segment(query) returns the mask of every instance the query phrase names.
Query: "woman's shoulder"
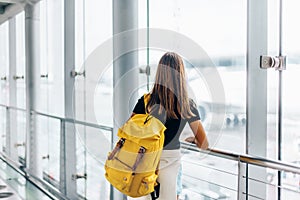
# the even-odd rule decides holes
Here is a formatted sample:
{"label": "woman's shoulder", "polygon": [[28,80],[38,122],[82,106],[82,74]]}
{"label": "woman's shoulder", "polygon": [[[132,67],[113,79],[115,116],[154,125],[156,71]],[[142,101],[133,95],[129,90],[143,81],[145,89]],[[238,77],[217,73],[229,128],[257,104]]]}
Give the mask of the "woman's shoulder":
{"label": "woman's shoulder", "polygon": [[188,118],[188,122],[190,123],[197,120],[200,120],[200,115],[198,110],[197,105],[193,99],[191,98],[189,98],[189,101],[190,109],[193,115],[192,117]]}
{"label": "woman's shoulder", "polygon": [[144,95],[140,97],[137,102],[133,110],[134,113],[139,114],[143,114],[145,113],[145,109],[144,106],[145,108],[144,104],[145,106],[144,101]]}

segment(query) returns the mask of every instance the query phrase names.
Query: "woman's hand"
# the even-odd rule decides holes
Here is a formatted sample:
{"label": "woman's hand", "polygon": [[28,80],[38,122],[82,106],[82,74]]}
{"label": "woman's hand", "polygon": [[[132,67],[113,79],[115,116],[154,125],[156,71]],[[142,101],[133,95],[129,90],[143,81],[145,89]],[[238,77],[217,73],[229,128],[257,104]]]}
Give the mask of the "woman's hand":
{"label": "woman's hand", "polygon": [[189,137],[187,137],[184,141],[191,143],[196,144],[196,142],[195,137],[191,136]]}

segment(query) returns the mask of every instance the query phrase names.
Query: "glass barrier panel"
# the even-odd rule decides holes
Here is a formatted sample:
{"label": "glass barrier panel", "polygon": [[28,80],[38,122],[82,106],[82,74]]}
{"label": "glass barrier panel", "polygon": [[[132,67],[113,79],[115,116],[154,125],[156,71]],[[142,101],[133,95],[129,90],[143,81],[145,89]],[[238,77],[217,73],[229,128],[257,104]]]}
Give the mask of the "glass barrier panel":
{"label": "glass barrier panel", "polygon": [[1,117],[0,126],[0,140],[1,138],[0,147],[0,152],[5,153],[6,151],[6,136],[7,138],[6,133],[7,132],[6,129],[7,124],[6,117],[6,113],[7,111],[5,107],[1,107],[0,105],[0,119]]}
{"label": "glass barrier panel", "polygon": [[42,169],[42,177],[38,177],[48,183],[59,190],[60,176],[60,142],[61,128],[61,124],[60,120],[43,116],[36,115],[37,126],[38,148],[38,152],[37,150],[38,155],[39,163],[38,161],[39,166],[38,167]]}
{"label": "glass barrier panel", "polygon": [[183,199],[221,199],[236,200],[237,196],[238,176],[237,177],[238,171],[237,161],[233,161],[226,159],[216,157],[197,152],[182,150],[182,173],[183,171],[182,179],[183,187],[182,194],[179,196]]}
{"label": "glass barrier panel", "polygon": [[77,179],[77,189],[78,195],[86,199],[109,199],[110,191],[110,184],[106,181],[105,177],[104,166],[106,158],[108,153],[111,149],[111,142],[112,132],[108,131],[80,125],[76,125],[76,139],[77,169],[77,174],[81,176],[86,176],[86,178],[82,177]]}
{"label": "glass barrier panel", "polygon": [[256,186],[262,188],[267,188],[266,193],[266,198],[264,196],[260,196],[257,194],[252,192],[250,187],[248,191],[248,196],[250,199],[278,199],[277,194],[278,196],[278,188],[280,188],[281,192],[281,198],[279,199],[287,199],[291,200],[298,199],[300,198],[299,181],[300,175],[298,174],[289,172],[281,171],[281,186],[278,185],[278,171],[273,169],[250,165],[252,169],[256,169],[256,171],[262,171],[260,170],[266,171],[267,176],[265,177],[253,177],[249,176],[249,185],[251,185],[251,183],[255,183]]}
{"label": "glass barrier panel", "polygon": [[17,60],[16,63],[16,71],[15,78],[17,90],[17,107],[22,108],[26,108],[26,99],[25,74],[25,61],[26,63],[25,54],[25,15],[24,11],[23,11],[16,16],[16,50],[17,48],[16,55]]}
{"label": "glass barrier panel", "polygon": [[11,114],[13,114],[18,117],[17,118],[16,122],[17,124],[17,142],[14,146],[13,148],[17,148],[18,156],[18,160],[15,162],[19,162],[22,165],[26,165],[26,143],[26,112],[22,111],[12,110],[10,110]]}

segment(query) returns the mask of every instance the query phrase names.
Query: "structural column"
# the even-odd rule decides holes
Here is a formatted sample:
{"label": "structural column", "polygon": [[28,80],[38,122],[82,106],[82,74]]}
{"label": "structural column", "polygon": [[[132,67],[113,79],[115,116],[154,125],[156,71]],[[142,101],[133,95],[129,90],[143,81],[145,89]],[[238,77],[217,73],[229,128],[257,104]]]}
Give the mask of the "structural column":
{"label": "structural column", "polygon": [[[71,75],[71,71],[75,70],[75,0],[64,0],[64,15],[65,13],[64,22],[64,94],[65,114],[65,118],[74,118],[75,109],[73,111],[73,105],[75,105],[74,99],[74,79]],[[76,174],[76,136],[75,125],[72,123],[66,123],[62,120],[61,129],[61,142],[60,149],[61,147],[60,164],[60,188],[61,192],[65,194],[69,199],[78,199],[77,196],[76,179],[74,178]]]}
{"label": "structural column", "polygon": [[[138,28],[138,1],[126,0],[114,0],[113,3],[113,77],[114,91],[113,95],[114,123],[114,138],[112,142],[116,143],[116,133],[118,128],[130,117],[134,104],[137,99],[137,97],[134,92],[138,89],[138,48],[138,33],[136,29]],[[124,197],[116,190],[110,194],[117,200],[121,199]]]}
{"label": "structural column", "polygon": [[38,97],[40,85],[40,31],[39,27],[40,19],[40,10],[38,4],[27,4],[25,7],[25,44],[26,66],[25,81],[26,79],[26,108],[27,112],[26,119],[26,168],[29,173],[38,177],[41,177],[42,173],[41,171],[41,167],[38,167],[39,161],[39,157],[41,160],[37,146],[38,146],[38,134],[36,130],[36,120],[34,120],[34,116],[29,113],[33,110],[37,110],[38,106]]}
{"label": "structural column", "polygon": [[[17,93],[16,80],[14,80],[13,76],[16,75],[16,42],[16,21],[15,17],[14,17],[9,20],[9,74],[8,78],[9,84],[9,106],[16,107],[17,105]],[[8,155],[12,160],[17,162],[18,160],[18,153],[17,149],[14,145],[18,143],[17,138],[18,138],[17,129],[17,122],[16,124],[17,115],[16,111],[12,110],[9,110],[7,122],[7,138],[6,136],[7,141],[6,142],[7,146],[6,150]]]}
{"label": "structural column", "polygon": [[[246,153],[257,156],[266,157],[267,153],[267,71],[260,68],[260,55],[267,55],[267,31],[268,23],[267,19],[268,13],[267,0],[248,0],[248,31],[247,66],[247,126]],[[266,200],[266,186],[252,181],[248,181],[248,193],[259,197]],[[264,177],[266,177],[266,169],[255,167],[249,165],[248,170],[248,176],[255,179],[259,180]]]}

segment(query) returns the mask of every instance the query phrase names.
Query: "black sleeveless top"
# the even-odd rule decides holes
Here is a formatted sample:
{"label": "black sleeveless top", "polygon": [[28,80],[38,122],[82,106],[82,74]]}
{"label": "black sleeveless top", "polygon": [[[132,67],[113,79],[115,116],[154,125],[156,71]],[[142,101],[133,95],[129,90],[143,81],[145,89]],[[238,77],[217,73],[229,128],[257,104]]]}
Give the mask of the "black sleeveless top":
{"label": "black sleeveless top", "polygon": [[[150,113],[154,116],[160,120],[166,127],[165,133],[164,150],[168,150],[179,149],[180,145],[179,138],[182,131],[187,122],[191,123],[197,120],[200,120],[199,111],[198,113],[197,107],[195,103],[191,98],[189,102],[191,111],[194,115],[194,116],[188,119],[185,119],[180,116],[176,110],[174,111],[177,115],[178,119],[170,118],[165,119],[166,117],[154,113]],[[138,101],[133,110],[134,114],[145,114],[145,112],[144,97],[142,96]],[[156,103],[159,104],[159,102]]]}

